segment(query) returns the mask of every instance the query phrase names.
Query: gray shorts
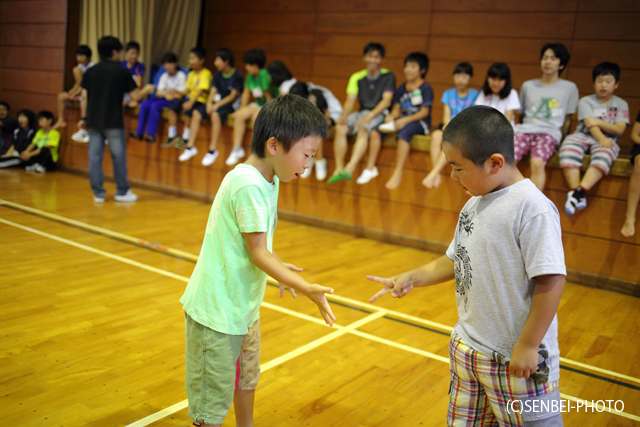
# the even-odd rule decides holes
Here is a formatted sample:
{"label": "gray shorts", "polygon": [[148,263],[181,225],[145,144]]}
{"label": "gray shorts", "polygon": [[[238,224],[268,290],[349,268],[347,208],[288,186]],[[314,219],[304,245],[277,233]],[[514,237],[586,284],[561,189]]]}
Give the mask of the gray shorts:
{"label": "gray shorts", "polygon": [[[356,134],[358,131],[358,122],[368,114],[371,110],[360,110],[362,111],[354,112],[350,113],[347,117],[347,123],[348,131],[347,135],[351,136]],[[364,127],[367,131],[368,135],[381,124],[384,122],[385,115],[381,113],[377,115]]]}

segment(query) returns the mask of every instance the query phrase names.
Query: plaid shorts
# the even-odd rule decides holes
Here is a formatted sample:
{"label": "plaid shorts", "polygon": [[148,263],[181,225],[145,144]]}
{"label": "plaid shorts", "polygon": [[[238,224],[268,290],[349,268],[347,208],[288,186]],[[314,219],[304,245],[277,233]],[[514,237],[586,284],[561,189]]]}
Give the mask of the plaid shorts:
{"label": "plaid shorts", "polygon": [[[468,346],[454,331],[451,337],[449,348],[451,377],[450,398],[447,420],[447,426],[491,427],[504,426],[523,427],[535,426],[558,427],[563,425],[560,411],[561,405],[558,382],[540,383],[530,379],[518,378],[509,374],[507,366],[479,353]],[[551,411],[553,400],[557,411]]]}

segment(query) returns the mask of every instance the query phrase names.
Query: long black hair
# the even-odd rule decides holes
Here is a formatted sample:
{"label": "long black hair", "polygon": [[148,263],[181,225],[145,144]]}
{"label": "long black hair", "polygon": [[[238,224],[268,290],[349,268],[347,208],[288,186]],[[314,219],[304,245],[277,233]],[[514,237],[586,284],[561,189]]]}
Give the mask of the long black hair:
{"label": "long black hair", "polygon": [[488,78],[493,78],[498,79],[505,80],[505,84],[499,94],[500,99],[504,99],[508,97],[511,92],[512,88],[512,84],[510,68],[506,63],[500,62],[496,62],[491,65],[488,70],[487,75],[482,90],[485,96],[489,96],[493,93],[488,82]]}

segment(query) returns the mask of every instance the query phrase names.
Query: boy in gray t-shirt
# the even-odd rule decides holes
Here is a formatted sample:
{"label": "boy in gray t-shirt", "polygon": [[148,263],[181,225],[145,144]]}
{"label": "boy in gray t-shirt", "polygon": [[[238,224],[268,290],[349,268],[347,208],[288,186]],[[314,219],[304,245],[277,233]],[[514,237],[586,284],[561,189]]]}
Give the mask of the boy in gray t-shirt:
{"label": "boy in gray t-shirt", "polygon": [[[574,133],[566,137],[560,149],[560,165],[571,190],[567,194],[567,200],[565,204],[565,211],[572,216],[576,211],[586,208],[586,194],[603,176],[607,175],[613,163],[618,157],[620,150],[616,140],[624,131],[629,123],[629,108],[627,102],[613,94],[617,88],[620,76],[620,68],[617,64],[609,62],[603,62],[594,67],[592,74],[594,84],[595,94],[584,97],[579,101],[578,110],[579,125]],[[584,156],[588,151],[591,155],[591,161],[584,177],[580,180],[580,169],[582,165]]]}
{"label": "boy in gray t-shirt", "polygon": [[[443,151],[453,170],[452,177],[472,198],[467,202],[460,215],[454,238],[445,255],[426,265],[390,278],[367,276],[385,287],[369,300],[373,301],[388,293],[401,299],[415,287],[438,284],[455,278],[456,299],[459,318],[450,341],[451,386],[448,425],[472,421],[480,425],[529,425],[562,426],[561,404],[558,386],[559,374],[559,356],[556,313],[564,287],[565,268],[559,215],[555,205],[519,172],[514,160],[513,129],[503,114],[489,106],[472,106],[458,114],[449,124],[443,133]],[[513,409],[508,402],[520,402]]]}
{"label": "boy in gray t-shirt", "polygon": [[542,47],[540,56],[541,62],[542,76],[538,79],[533,79],[523,83],[520,93],[521,109],[520,113],[523,117],[523,123],[515,126],[515,135],[514,142],[516,164],[525,155],[530,151],[531,179],[539,189],[543,190],[546,178],[545,165],[557,149],[563,134],[568,131],[570,124],[570,115],[576,113],[579,96],[577,86],[573,83],[559,78],[569,60],[570,56],[565,46],[559,43],[547,43]]}

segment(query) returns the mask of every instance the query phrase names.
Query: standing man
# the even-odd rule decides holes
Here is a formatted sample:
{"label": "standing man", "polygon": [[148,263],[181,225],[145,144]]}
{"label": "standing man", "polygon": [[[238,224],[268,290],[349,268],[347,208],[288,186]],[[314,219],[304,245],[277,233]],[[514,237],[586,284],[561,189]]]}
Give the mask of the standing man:
{"label": "standing man", "polygon": [[89,177],[92,190],[94,194],[94,202],[104,203],[106,194],[103,184],[104,180],[102,165],[106,141],[108,141],[113,162],[113,170],[117,188],[114,200],[122,202],[133,202],[137,200],[137,196],[131,190],[127,178],[126,153],[126,139],[124,125],[122,100],[125,93],[129,94],[133,100],[139,100],[142,96],[129,71],[119,64],[123,47],[121,43],[115,36],[105,36],[98,41],[99,63],[86,71],[81,82],[82,94],[80,128],[87,128],[89,136]]}

